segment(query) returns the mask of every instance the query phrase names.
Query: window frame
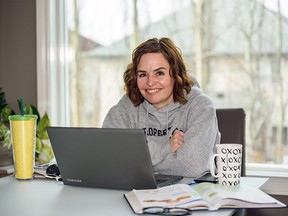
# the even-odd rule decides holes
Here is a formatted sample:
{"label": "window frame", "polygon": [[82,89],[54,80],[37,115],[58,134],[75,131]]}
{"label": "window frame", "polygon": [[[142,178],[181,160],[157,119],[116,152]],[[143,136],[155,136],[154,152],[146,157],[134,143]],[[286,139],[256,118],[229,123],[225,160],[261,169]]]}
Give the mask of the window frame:
{"label": "window frame", "polygon": [[69,126],[69,113],[66,111],[69,103],[68,90],[68,84],[69,76],[66,56],[70,54],[67,51],[67,30],[65,9],[66,1],[49,0],[47,1],[36,1],[36,33],[37,41],[36,39],[37,47],[37,102],[38,110],[42,113],[47,112],[53,125],[58,126]]}

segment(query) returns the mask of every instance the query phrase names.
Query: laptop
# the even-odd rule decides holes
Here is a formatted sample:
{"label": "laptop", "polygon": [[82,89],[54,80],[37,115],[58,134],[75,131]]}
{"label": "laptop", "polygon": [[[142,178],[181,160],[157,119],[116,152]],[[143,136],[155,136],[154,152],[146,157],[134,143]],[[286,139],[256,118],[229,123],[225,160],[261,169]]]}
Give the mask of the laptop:
{"label": "laptop", "polygon": [[103,128],[66,127],[65,127],[47,127],[49,137],[61,175],[63,183],[67,185],[102,188],[130,190],[135,189],[152,189],[176,183],[183,178],[183,176],[155,175],[153,169],[149,151],[144,130],[140,129],[125,129]]}

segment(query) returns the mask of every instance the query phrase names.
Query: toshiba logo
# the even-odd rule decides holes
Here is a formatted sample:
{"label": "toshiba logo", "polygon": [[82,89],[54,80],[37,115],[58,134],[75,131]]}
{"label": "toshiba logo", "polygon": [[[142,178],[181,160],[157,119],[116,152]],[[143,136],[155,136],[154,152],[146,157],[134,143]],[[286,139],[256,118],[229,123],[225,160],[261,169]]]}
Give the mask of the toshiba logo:
{"label": "toshiba logo", "polygon": [[73,179],[67,178],[67,181],[71,182],[75,182],[82,183],[82,180],[80,179]]}

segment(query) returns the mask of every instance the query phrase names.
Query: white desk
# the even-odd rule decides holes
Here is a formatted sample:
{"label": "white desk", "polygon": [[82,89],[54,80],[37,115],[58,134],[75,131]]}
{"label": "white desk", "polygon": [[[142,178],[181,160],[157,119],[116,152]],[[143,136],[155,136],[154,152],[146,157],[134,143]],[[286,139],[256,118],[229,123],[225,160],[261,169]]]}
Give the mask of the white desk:
{"label": "white desk", "polygon": [[[123,196],[125,191],[93,188],[89,188],[68,186],[64,186],[62,182],[57,182],[53,180],[37,179],[25,181],[17,180],[12,176],[8,176],[0,179],[0,214],[4,216],[54,216],[72,216],[77,215],[81,216],[116,215],[124,216],[129,215],[135,215]],[[192,215],[203,215],[220,216],[231,215],[237,210],[231,209],[221,209],[221,210],[210,212],[205,210],[198,211],[194,211]],[[242,184],[247,184],[259,187],[269,179],[257,178],[243,178],[241,181]],[[189,181],[189,179],[184,179],[180,182],[185,183]]]}

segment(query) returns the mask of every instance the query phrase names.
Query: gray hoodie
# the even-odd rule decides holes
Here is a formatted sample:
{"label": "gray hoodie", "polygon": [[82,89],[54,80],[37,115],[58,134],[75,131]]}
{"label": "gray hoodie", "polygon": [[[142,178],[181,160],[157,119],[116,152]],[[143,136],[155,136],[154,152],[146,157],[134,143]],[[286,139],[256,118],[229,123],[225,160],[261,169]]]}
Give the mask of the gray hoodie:
{"label": "gray hoodie", "polygon": [[[177,103],[173,103],[159,110],[145,100],[139,106],[135,107],[126,94],[124,95],[116,105],[110,109],[103,123],[103,127],[108,128],[140,128],[145,130],[154,171],[163,174],[182,175],[186,177],[197,177],[209,169],[209,158],[212,154],[214,145],[220,143],[220,135],[218,128],[217,119],[215,110],[212,100],[195,84],[187,96],[188,102],[184,104]],[[175,129],[181,130],[185,133],[184,138],[184,144],[178,149],[176,153],[172,152],[169,142],[169,138]]]}

